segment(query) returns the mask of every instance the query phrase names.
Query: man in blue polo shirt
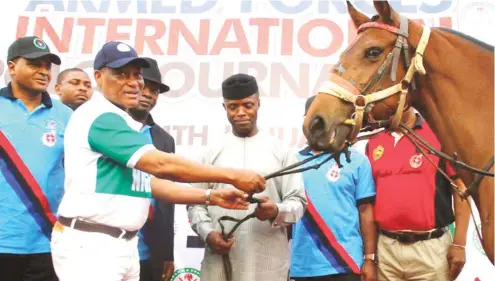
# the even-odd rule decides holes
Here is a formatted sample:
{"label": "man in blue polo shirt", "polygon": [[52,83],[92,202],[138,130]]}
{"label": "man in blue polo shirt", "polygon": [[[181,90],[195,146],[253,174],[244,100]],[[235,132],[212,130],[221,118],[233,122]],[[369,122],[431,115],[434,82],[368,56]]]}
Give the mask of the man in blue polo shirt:
{"label": "man in blue polo shirt", "polygon": [[[365,155],[351,148],[351,162],[347,163],[343,154],[340,159],[343,167],[339,167],[333,159],[326,163],[316,170],[310,170],[303,173],[304,186],[307,194],[308,206],[303,218],[293,226],[292,255],[290,275],[293,280],[300,281],[312,280],[317,281],[376,281],[376,268],[375,259],[377,234],[373,218],[373,204],[375,197],[375,186],[372,175],[369,161]],[[311,148],[307,147],[298,154],[298,160],[304,160],[316,154]],[[325,154],[305,164],[307,166],[315,165],[326,159],[329,155]],[[306,112],[314,98],[314,96],[306,101]]]}
{"label": "man in blue polo shirt", "polygon": [[50,240],[51,230],[56,220],[55,215],[63,193],[64,177],[63,157],[64,151],[64,132],[72,111],[60,102],[52,99],[46,91],[51,78],[51,63],[60,65],[60,58],[51,52],[44,41],[36,37],[23,37],[15,41],[8,49],[8,70],[12,80],[7,87],[0,89],[0,280],[41,280],[45,281],[56,280],[50,253]]}

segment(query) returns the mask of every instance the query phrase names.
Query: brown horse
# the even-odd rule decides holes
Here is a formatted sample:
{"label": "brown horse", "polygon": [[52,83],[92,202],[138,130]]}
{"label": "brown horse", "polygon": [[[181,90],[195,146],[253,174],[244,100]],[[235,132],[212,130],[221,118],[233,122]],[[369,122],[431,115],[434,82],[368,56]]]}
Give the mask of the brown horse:
{"label": "brown horse", "polygon": [[[422,114],[435,132],[441,143],[443,151],[449,154],[458,153],[458,159],[470,165],[481,169],[494,156],[494,58],[493,47],[468,36],[451,30],[436,28],[430,29],[403,17],[393,10],[387,1],[373,1],[378,14],[371,19],[359,12],[347,1],[349,14],[358,30],[358,35],[353,43],[343,53],[331,73],[330,79],[319,92],[306,115],[303,126],[304,133],[313,149],[334,152],[341,151],[347,142],[354,140],[366,116],[371,115],[377,120],[392,120],[392,127],[397,126],[404,108],[411,103]],[[480,214],[483,238],[483,246],[491,262],[494,263],[494,184],[493,177],[485,177],[473,197]],[[473,181],[474,173],[459,169],[459,174],[467,186]]]}

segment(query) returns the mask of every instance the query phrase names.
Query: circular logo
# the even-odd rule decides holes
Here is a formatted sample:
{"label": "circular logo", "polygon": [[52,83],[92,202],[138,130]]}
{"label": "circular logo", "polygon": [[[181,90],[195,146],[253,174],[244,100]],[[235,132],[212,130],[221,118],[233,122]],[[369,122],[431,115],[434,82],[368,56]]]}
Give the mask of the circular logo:
{"label": "circular logo", "polygon": [[[471,232],[473,233],[473,237],[474,247],[482,254],[486,256],[486,254],[484,250],[481,242],[475,229]],[[476,227],[477,227],[480,234],[481,234],[481,224],[477,224]]]}
{"label": "circular logo", "polygon": [[121,43],[117,45],[117,49],[121,52],[127,52],[131,51],[131,48],[127,45],[123,43]]}
{"label": "circular logo", "polygon": [[56,143],[56,137],[54,132],[52,131],[53,132],[49,132],[42,135],[42,142],[45,146],[49,147],[53,147]]}
{"label": "circular logo", "polygon": [[46,120],[45,123],[45,128],[49,130],[58,130],[56,129],[60,126],[58,126],[58,122],[54,120]]}
{"label": "circular logo", "polygon": [[47,48],[47,46],[45,42],[39,38],[35,38],[33,42],[34,45],[38,48],[43,50]]}
{"label": "circular logo", "polygon": [[172,276],[171,281],[200,281],[200,271],[194,268],[184,268],[176,270]]}
{"label": "circular logo", "polygon": [[410,166],[413,168],[419,168],[422,164],[423,163],[422,159],[422,155],[413,155],[410,159]]}
{"label": "circular logo", "polygon": [[338,181],[338,180],[340,177],[340,169],[337,164],[334,164],[329,170],[326,175],[329,181],[334,182]]}

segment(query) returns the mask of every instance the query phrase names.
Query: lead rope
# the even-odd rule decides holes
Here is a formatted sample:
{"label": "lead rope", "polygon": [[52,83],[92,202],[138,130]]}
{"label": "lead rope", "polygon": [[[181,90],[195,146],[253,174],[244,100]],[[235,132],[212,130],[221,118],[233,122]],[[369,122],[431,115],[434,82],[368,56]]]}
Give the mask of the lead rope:
{"label": "lead rope", "polygon": [[[413,144],[420,153],[431,163],[444,178],[448,180],[450,184],[463,201],[466,198],[463,198],[464,192],[460,190],[460,189],[453,181],[439,166],[434,164],[434,163],[428,155],[424,150],[425,148],[420,145],[416,140],[414,140],[410,133],[412,131],[405,124],[401,122],[400,124],[400,128],[403,133]],[[476,223],[472,206],[470,200],[466,199],[470,210],[471,216],[476,227],[475,228],[477,235],[483,245],[483,239],[480,233]],[[430,150],[427,146],[426,150],[431,154],[435,155],[435,150]],[[413,132],[413,136],[419,139],[419,136]]]}
{"label": "lead rope", "polygon": [[[265,176],[265,180],[290,174],[299,173],[309,170],[314,169],[318,169],[322,165],[332,159],[335,159],[340,168],[340,153],[335,153],[330,155],[321,162],[307,167],[296,169],[295,168],[299,167],[323,155],[328,154],[327,152],[318,154],[314,155],[306,159],[293,164],[286,167],[275,172]],[[254,211],[241,219],[237,219],[229,216],[221,216],[218,220],[222,233],[222,238],[226,243],[229,239],[241,224],[248,220],[256,217],[255,212],[257,211]],[[227,281],[232,281],[232,265],[228,254],[224,254],[222,257],[224,271]],[[225,233],[225,227],[221,221],[232,221],[236,223],[232,229],[227,233]],[[251,196],[251,194],[248,198],[248,202],[258,204],[258,206],[265,201]],[[346,151],[346,159],[349,164],[350,161],[350,155],[347,149]]]}

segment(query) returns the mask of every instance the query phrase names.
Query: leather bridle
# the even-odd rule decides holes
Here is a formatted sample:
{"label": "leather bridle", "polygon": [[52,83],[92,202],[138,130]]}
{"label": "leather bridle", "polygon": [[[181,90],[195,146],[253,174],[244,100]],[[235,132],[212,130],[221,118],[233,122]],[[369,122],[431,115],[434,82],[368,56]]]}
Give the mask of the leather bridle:
{"label": "leather bridle", "polygon": [[[376,74],[370,80],[363,89],[359,89],[355,84],[336,73],[332,73],[329,80],[323,83],[319,89],[319,93],[329,94],[345,101],[353,104],[355,111],[352,117],[343,122],[345,124],[354,127],[348,137],[348,142],[352,144],[356,141],[356,138],[362,127],[365,113],[368,112],[375,103],[394,95],[400,94],[399,102],[394,116],[391,121],[390,128],[397,129],[399,125],[406,103],[407,96],[410,86],[413,90],[416,88],[413,78],[416,73],[425,75],[426,71],[423,65],[423,54],[428,43],[431,31],[429,27],[424,26],[421,38],[415,53],[409,64],[408,27],[408,19],[401,16],[399,28],[386,24],[378,22],[368,22],[360,26],[357,32],[360,33],[369,28],[378,28],[398,35],[394,48],[388,55]],[[404,64],[407,71],[403,79],[398,83],[388,88],[376,92],[372,92],[376,87],[377,83],[383,78],[390,68],[391,81],[397,81],[397,72],[401,54],[404,58]]]}

